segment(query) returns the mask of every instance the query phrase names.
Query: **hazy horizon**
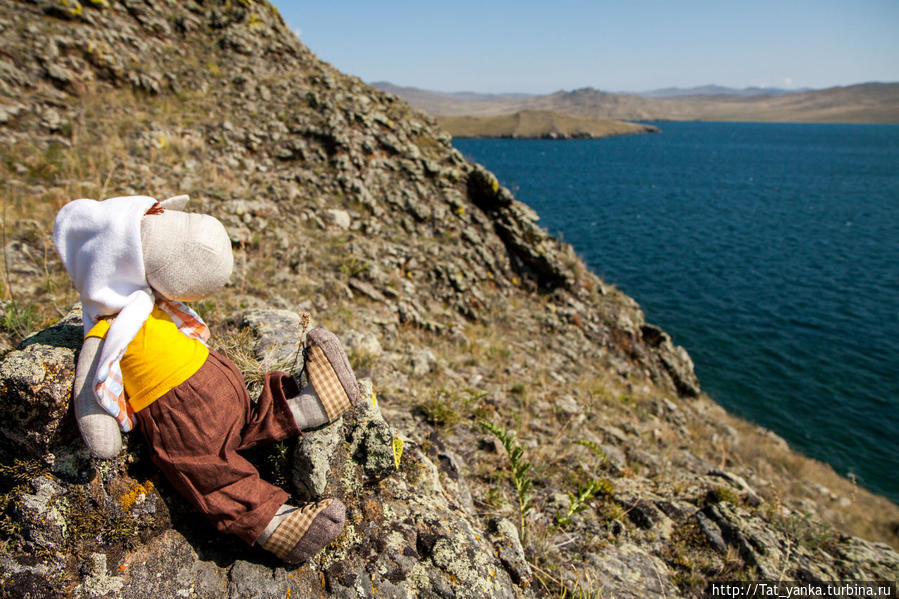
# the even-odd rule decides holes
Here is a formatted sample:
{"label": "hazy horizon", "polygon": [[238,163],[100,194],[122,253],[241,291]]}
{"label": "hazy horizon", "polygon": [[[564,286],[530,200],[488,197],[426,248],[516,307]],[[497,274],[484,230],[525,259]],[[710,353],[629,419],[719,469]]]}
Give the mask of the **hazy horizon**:
{"label": "hazy horizon", "polygon": [[869,82],[899,82],[899,2],[888,0],[861,0],[850,3],[834,0],[783,2],[763,0],[748,4],[695,1],[674,4],[658,0],[603,4],[561,0],[551,6],[531,0],[481,3],[462,0],[449,6],[390,1],[374,4],[363,2],[301,3],[294,0],[273,1],[289,25],[312,51],[338,69],[367,81],[388,81],[396,85],[451,92],[544,94],[587,87],[611,91],[642,92],[671,87],[688,88],[712,85],[741,89],[749,87],[802,88],[818,89]]}
{"label": "hazy horizon", "polygon": [[692,86],[667,86],[648,89],[630,90],[601,88],[594,86],[589,86],[574,88],[562,88],[540,93],[513,91],[506,92],[478,91],[467,89],[452,90],[438,89],[427,89],[414,85],[406,85],[392,81],[378,80],[365,80],[370,85],[388,84],[403,88],[414,88],[422,91],[446,94],[473,94],[486,96],[491,95],[501,96],[506,95],[547,95],[560,92],[571,92],[580,89],[594,89],[605,92],[623,94],[641,94],[665,90],[688,90],[712,87],[719,87],[736,91],[741,91],[753,89],[773,89],[796,93],[800,93],[804,91],[814,91],[838,87],[849,87],[857,85],[876,84],[892,84],[899,83],[899,80],[893,81],[865,81],[829,86],[825,88],[806,87],[798,88],[786,88],[778,86],[747,86],[739,87],[725,86],[715,83],[709,83]]}

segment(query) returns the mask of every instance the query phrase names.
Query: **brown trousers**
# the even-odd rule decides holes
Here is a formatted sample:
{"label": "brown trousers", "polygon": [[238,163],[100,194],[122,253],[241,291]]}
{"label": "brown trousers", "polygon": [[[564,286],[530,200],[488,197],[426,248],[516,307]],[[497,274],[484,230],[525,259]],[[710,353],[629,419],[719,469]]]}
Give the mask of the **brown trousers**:
{"label": "brown trousers", "polygon": [[285,491],[261,479],[255,467],[237,452],[262,444],[275,442],[300,434],[285,400],[299,393],[294,378],[282,372],[270,372],[266,376],[263,390],[257,404],[251,402],[241,374],[227,358],[210,349],[210,355],[202,367],[190,378],[136,414],[136,420],[150,448],[151,457],[174,487],[208,518],[218,531],[236,535],[252,544],[289,496]]}

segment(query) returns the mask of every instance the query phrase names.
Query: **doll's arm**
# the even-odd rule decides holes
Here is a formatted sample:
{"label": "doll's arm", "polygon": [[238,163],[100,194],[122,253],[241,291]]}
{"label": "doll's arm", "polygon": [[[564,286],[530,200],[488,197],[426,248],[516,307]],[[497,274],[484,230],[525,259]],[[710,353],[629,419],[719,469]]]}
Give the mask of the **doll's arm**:
{"label": "doll's arm", "polygon": [[99,351],[103,343],[102,339],[95,337],[89,337],[84,340],[76,368],[74,389],[75,413],[81,435],[93,455],[105,459],[113,459],[122,449],[122,440],[119,426],[115,418],[103,410],[97,401],[90,382],[93,381],[98,363]]}

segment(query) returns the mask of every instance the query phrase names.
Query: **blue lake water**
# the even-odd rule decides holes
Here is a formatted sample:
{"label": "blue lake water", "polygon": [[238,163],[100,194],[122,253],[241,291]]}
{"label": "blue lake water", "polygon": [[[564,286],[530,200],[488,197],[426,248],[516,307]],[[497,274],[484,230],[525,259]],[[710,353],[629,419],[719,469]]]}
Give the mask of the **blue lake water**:
{"label": "blue lake water", "polygon": [[541,215],[541,225],[571,244],[595,272],[637,300],[651,322],[661,326],[692,355],[702,388],[730,411],[777,432],[803,453],[830,463],[843,475],[854,474],[861,484],[899,503],[899,126],[726,123],[658,123],[663,133],[590,140],[557,141],[457,139],[453,143],[463,154],[492,170],[504,185]]}

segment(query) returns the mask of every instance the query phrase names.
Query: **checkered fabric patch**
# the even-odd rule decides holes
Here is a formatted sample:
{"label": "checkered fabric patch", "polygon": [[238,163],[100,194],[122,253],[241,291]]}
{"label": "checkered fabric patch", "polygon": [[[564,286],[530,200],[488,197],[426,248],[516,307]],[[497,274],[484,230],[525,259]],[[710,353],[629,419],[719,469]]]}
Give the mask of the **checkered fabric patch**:
{"label": "checkered fabric patch", "polygon": [[309,529],[318,514],[332,503],[333,499],[329,498],[320,502],[309,504],[293,511],[276,529],[262,547],[285,561],[297,545]]}
{"label": "checkered fabric patch", "polygon": [[335,420],[351,407],[351,402],[334,369],[321,347],[314,345],[308,348],[306,366],[308,377],[324,407],[330,422]]}

